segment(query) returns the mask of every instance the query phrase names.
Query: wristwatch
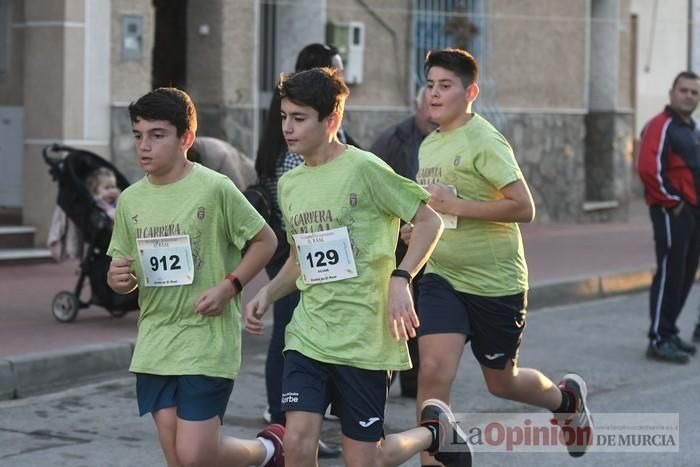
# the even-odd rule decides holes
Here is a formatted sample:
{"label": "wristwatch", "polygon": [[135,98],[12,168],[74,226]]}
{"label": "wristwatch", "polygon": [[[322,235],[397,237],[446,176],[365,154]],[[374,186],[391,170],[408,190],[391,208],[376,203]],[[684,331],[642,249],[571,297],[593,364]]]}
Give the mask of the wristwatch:
{"label": "wristwatch", "polygon": [[392,278],[393,277],[400,277],[405,278],[408,282],[410,285],[414,277],[407,271],[402,269],[394,269],[391,273]]}

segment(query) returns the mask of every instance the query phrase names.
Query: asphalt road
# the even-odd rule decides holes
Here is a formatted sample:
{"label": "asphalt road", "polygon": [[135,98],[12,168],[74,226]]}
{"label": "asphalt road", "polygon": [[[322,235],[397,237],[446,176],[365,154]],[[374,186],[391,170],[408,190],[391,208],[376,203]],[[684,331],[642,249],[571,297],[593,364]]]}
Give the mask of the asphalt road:
{"label": "asphalt road", "polygon": [[[678,452],[650,453],[631,448],[626,452],[592,452],[578,460],[570,459],[562,447],[550,447],[539,453],[475,453],[475,465],[496,466],[510,465],[527,466],[700,466],[700,430],[696,422],[700,413],[700,356],[683,366],[649,361],[644,356],[647,322],[647,294],[637,294],[571,306],[543,309],[531,313],[520,358],[521,367],[537,367],[556,381],[569,370],[579,371],[589,382],[591,410],[604,418],[610,413],[680,413]],[[137,417],[133,377],[126,374],[121,378],[50,394],[0,403],[0,466],[24,467],[69,466],[73,467],[118,466],[165,466],[151,419]],[[261,417],[265,405],[263,368],[266,339],[245,337],[244,368],[236,383],[224,425],[225,433],[251,438],[264,424]],[[479,371],[467,347],[451,402],[456,412],[480,413],[539,412],[515,403],[496,399],[486,391]],[[386,431],[390,433],[413,426],[413,401],[398,397],[394,387],[388,409]],[[680,320],[683,336],[688,337],[693,327],[699,295],[696,287]],[[339,440],[337,422],[325,422],[323,439]],[[322,466],[343,465],[337,461],[323,461]],[[418,461],[405,465],[418,466]]]}

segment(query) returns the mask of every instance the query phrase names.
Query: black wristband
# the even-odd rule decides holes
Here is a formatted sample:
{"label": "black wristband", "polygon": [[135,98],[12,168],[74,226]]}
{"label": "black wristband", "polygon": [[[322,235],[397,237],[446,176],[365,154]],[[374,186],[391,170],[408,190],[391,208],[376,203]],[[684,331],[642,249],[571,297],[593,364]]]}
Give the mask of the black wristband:
{"label": "black wristband", "polygon": [[393,277],[400,277],[404,278],[408,281],[409,285],[412,282],[413,278],[411,274],[407,271],[402,269],[394,269],[391,273],[392,278]]}
{"label": "black wristband", "polygon": [[231,273],[225,276],[225,279],[232,283],[233,286],[237,289],[236,292],[239,293],[243,290],[243,286],[240,281],[235,275]]}

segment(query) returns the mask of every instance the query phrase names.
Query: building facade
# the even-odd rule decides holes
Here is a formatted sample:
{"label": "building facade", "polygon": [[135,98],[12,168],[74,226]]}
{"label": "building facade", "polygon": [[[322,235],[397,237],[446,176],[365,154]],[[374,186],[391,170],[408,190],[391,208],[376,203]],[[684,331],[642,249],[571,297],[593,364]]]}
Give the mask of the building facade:
{"label": "building facade", "polygon": [[688,1],[671,0],[678,8],[656,8],[646,0],[325,0],[0,0],[0,209],[20,209],[25,223],[39,227],[38,244],[45,240],[56,189],[39,154],[45,145],[58,142],[90,150],[112,161],[129,179],[136,180],[142,173],[135,160],[127,104],[157,85],[176,85],[186,89],[198,106],[199,134],[224,138],[254,158],[260,127],[279,73],[292,71],[297,51],[310,42],[330,42],[340,48],[346,61],[345,75],[352,89],[344,124],[361,146],[368,147],[379,132],[410,113],[417,86],[423,82],[422,58],[427,49],[450,46],[467,47],[481,63],[480,96],[475,107],[509,138],[533,192],[539,222],[579,222],[625,218],[633,189],[633,140],[643,122],[663,105],[671,78],[688,64]]}

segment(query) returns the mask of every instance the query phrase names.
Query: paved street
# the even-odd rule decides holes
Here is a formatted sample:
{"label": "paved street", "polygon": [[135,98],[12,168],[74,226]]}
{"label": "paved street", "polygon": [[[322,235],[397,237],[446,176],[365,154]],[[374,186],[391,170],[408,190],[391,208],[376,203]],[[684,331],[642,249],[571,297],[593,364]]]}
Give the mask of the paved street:
{"label": "paved street", "polygon": [[[700,454],[700,432],[694,424],[700,414],[700,374],[697,359],[685,367],[653,362],[644,359],[645,334],[647,325],[647,294],[637,294],[571,306],[545,309],[531,313],[521,356],[521,365],[538,367],[556,379],[569,370],[577,370],[588,378],[591,392],[590,405],[593,412],[680,412],[680,452],[668,454],[611,454],[595,453],[574,461],[564,452],[541,454],[476,454],[476,465],[559,466],[563,465],[590,466],[612,465],[619,466],[682,466],[697,465]],[[164,466],[150,417],[139,419],[136,414],[133,379],[126,374],[123,378],[43,396],[0,402],[0,466],[24,467],[67,466],[75,467],[116,466]],[[263,369],[265,340],[246,337],[244,368],[236,384],[225,421],[225,432],[243,436],[253,436],[263,425],[261,415],[264,408]],[[453,405],[456,412],[516,412],[525,410],[521,405],[496,399],[486,392],[478,370],[470,354],[463,361],[459,382],[453,393]],[[387,431],[391,432],[412,426],[413,401],[393,396],[389,406]],[[696,287],[680,323],[686,338],[693,327],[700,290]],[[338,432],[336,422],[325,422],[323,439],[337,440]],[[322,462],[322,466],[342,465],[336,462]]]}

